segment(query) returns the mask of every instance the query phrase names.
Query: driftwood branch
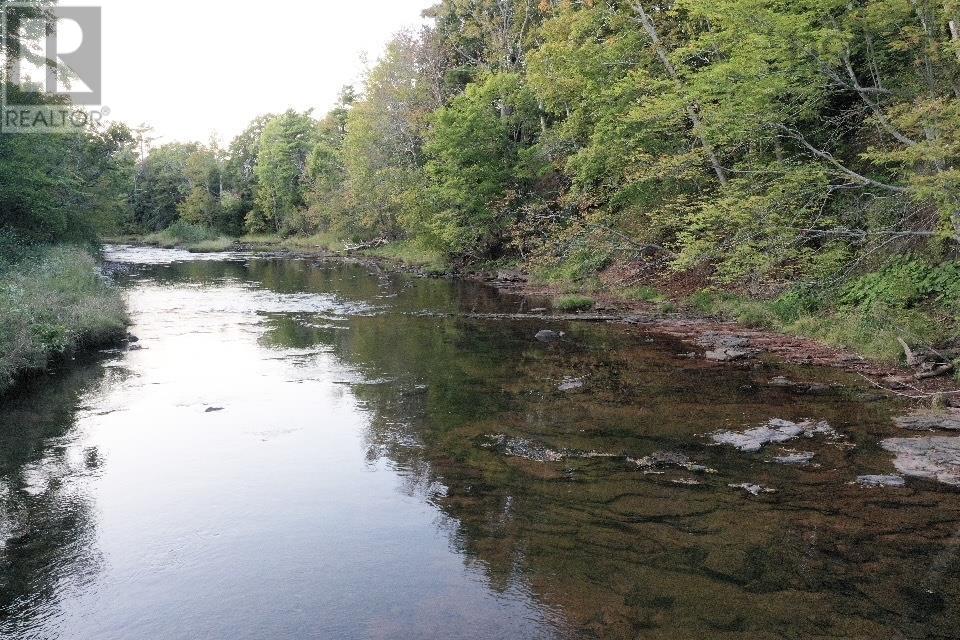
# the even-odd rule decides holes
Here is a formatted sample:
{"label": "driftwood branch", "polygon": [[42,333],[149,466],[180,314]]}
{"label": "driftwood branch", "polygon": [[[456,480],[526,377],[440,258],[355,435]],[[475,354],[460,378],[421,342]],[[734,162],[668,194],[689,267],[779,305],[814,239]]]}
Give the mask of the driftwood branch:
{"label": "driftwood branch", "polygon": [[901,346],[905,354],[906,362],[909,366],[916,366],[918,363],[916,356],[910,347],[905,341],[902,337],[897,337],[897,340]]}

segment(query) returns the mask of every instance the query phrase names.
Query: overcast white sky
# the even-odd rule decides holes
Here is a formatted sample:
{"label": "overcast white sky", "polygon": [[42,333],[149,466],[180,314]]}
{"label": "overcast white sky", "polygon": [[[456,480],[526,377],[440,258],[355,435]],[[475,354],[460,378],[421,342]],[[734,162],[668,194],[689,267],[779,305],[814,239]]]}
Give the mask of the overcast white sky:
{"label": "overcast white sky", "polygon": [[420,12],[433,4],[435,0],[270,0],[255,2],[232,0],[64,0],[63,5],[101,5],[103,10],[103,103],[112,110],[111,118],[137,125],[143,121],[153,125],[161,143],[176,140],[207,141],[214,130],[227,142],[258,114],[313,107],[320,114],[332,106],[342,85],[355,81],[362,68],[360,57],[365,51],[371,61],[378,58],[391,35],[402,28],[421,24]]}

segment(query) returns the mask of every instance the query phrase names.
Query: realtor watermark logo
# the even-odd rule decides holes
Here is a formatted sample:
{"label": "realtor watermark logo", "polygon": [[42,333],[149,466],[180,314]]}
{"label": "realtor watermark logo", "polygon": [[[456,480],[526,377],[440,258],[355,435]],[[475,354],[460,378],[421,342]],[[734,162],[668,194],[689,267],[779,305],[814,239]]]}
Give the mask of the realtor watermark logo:
{"label": "realtor watermark logo", "polygon": [[4,2],[0,23],[0,42],[5,43],[0,101],[0,133],[70,133],[85,130],[103,120],[109,113],[109,109],[102,106],[101,38],[102,34],[101,8],[96,6],[52,6],[39,8],[36,2]]}

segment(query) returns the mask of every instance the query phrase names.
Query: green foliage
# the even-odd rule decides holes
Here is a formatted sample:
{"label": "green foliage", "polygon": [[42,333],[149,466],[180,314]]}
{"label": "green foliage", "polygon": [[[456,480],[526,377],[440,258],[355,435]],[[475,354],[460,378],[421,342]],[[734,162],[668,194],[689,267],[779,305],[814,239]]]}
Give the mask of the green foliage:
{"label": "green foliage", "polygon": [[517,74],[501,74],[488,76],[482,84],[471,85],[447,107],[437,112],[425,148],[428,159],[425,169],[428,180],[423,207],[414,226],[431,245],[451,255],[487,256],[500,245],[513,218],[511,205],[531,171],[530,163],[536,160],[521,151],[532,142],[538,130],[535,99]]}
{"label": "green foliage", "polygon": [[257,180],[256,207],[248,216],[248,231],[269,230],[279,232],[288,229],[294,214],[305,206],[304,185],[308,157],[317,141],[317,122],[307,113],[301,114],[291,110],[268,122],[264,128],[261,138],[257,163],[254,170]]}
{"label": "green foliage", "polygon": [[591,278],[610,264],[612,259],[610,255],[594,247],[587,245],[582,245],[567,254],[552,259],[544,260],[536,275],[543,281],[556,284],[573,283],[581,283],[585,280]]}
{"label": "green foliage", "polygon": [[405,264],[425,268],[428,272],[439,273],[444,273],[450,268],[443,255],[416,240],[407,240],[394,242],[387,245],[366,251],[366,254],[389,259]]}
{"label": "green foliage", "polygon": [[159,231],[174,223],[179,217],[178,207],[186,199],[192,188],[190,179],[187,174],[187,166],[189,158],[201,152],[201,146],[195,143],[185,144],[173,143],[153,149],[139,166],[134,196],[134,213],[137,226],[144,231]]}
{"label": "green foliage", "polygon": [[571,294],[558,297],[553,302],[553,307],[558,310],[568,312],[573,312],[586,311],[592,309],[595,303],[593,299],[582,295]]}
{"label": "green foliage", "polygon": [[621,294],[624,299],[629,300],[633,300],[652,303],[662,303],[666,302],[666,298],[656,290],[647,286],[634,286],[623,290]]}
{"label": "green foliage", "polygon": [[920,311],[899,309],[879,305],[872,307],[845,308],[831,313],[805,316],[785,327],[791,332],[815,338],[831,344],[853,349],[866,356],[891,362],[899,361],[902,357],[902,350],[896,338],[901,337],[914,344],[933,344],[947,338],[948,327]]}
{"label": "green foliage", "polygon": [[[83,132],[69,135],[0,135],[0,228],[16,235],[26,244],[64,241],[91,241],[98,232],[115,230],[123,227],[130,216],[128,187],[133,171],[132,135],[126,127],[118,125],[107,128],[92,128]],[[12,87],[6,87],[10,103],[32,104],[36,99],[21,95]]]}
{"label": "green foliage", "polygon": [[874,307],[878,305],[898,309],[909,309],[928,303],[934,303],[953,310],[960,310],[960,266],[953,262],[936,265],[932,265],[920,259],[912,259],[893,264],[880,271],[867,274],[850,282],[842,289],[839,300],[842,305]]}
{"label": "green foliage", "polygon": [[17,374],[29,370],[45,369],[53,358],[85,345],[102,343],[123,333],[127,324],[122,297],[118,289],[104,281],[99,275],[93,258],[81,249],[69,247],[35,248],[14,264],[0,268],[0,392],[7,389]]}

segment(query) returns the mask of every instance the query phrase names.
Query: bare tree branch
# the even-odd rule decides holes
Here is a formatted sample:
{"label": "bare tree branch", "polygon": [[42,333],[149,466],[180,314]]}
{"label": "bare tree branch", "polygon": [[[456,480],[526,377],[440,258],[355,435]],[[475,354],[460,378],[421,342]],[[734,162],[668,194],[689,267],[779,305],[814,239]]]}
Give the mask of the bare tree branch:
{"label": "bare tree branch", "polygon": [[797,141],[815,156],[829,163],[846,175],[863,185],[867,185],[898,193],[909,193],[910,189],[900,186],[887,184],[873,179],[856,172],[840,163],[833,155],[828,152],[818,149],[809,143],[803,135],[798,131],[779,124],[779,128]]}

